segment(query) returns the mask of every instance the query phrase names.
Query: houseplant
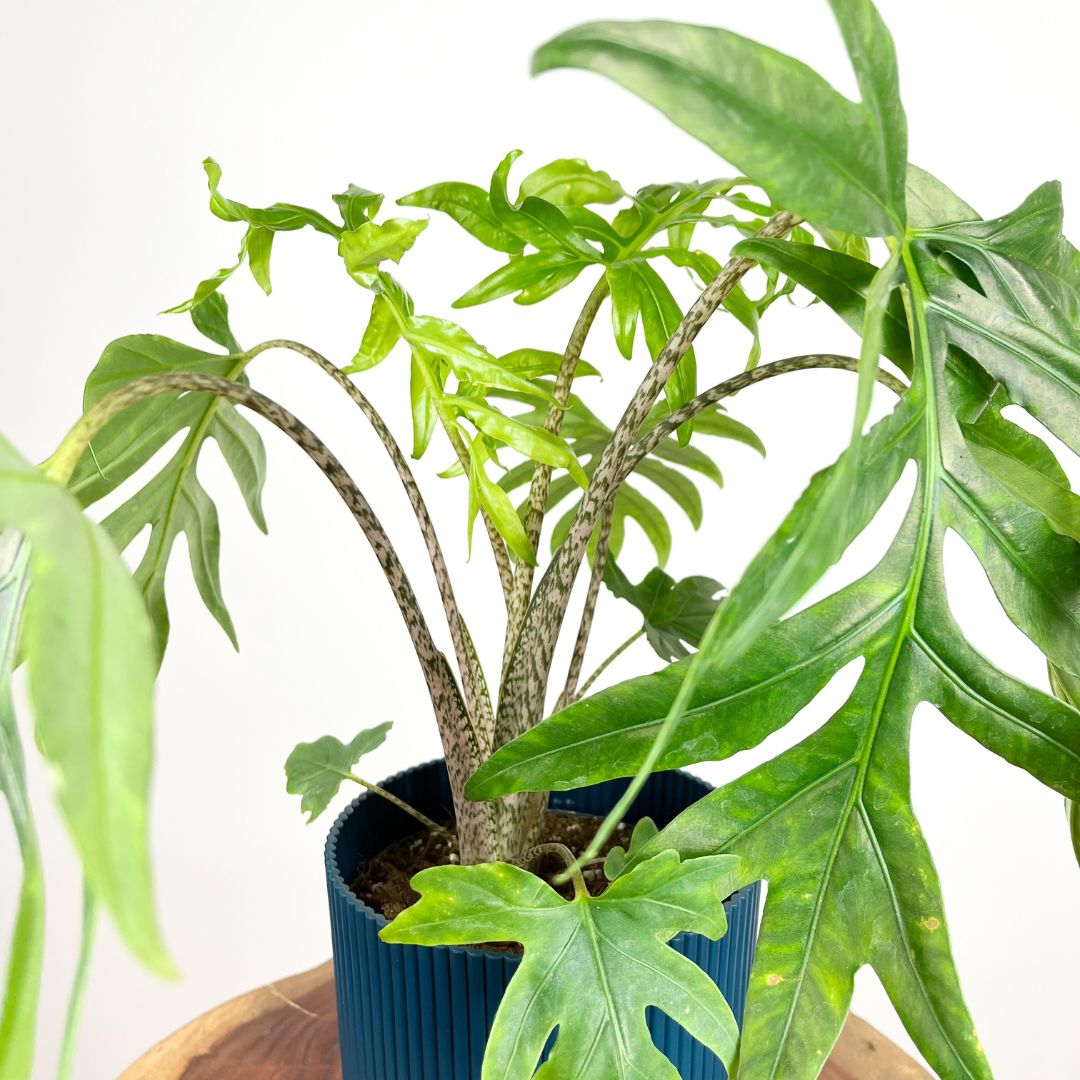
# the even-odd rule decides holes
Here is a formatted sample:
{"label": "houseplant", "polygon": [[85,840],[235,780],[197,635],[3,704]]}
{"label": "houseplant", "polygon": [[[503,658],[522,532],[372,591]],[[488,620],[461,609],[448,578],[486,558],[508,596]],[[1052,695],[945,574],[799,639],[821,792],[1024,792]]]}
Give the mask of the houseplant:
{"label": "houseplant", "polygon": [[[711,281],[684,323],[664,324],[664,305],[641,306],[656,365],[595,468],[582,507],[524,613],[514,614],[514,580],[528,579],[529,532],[483,471],[496,426],[544,464],[573,470],[568,409],[564,442],[505,426],[502,391],[548,402],[502,373],[528,379],[537,370],[496,364],[453,329],[418,321],[373,254],[399,253],[419,224],[369,227],[374,196],[354,189],[341,196],[342,224],[291,206],[255,211],[215,196],[216,213],[250,222],[243,253],[265,280],[273,231],[307,224],[339,240],[347,266],[378,298],[361,365],[378,356],[400,315],[417,347],[415,409],[421,444],[448,407],[467,432],[470,489],[502,543],[515,548],[509,621],[522,623],[500,684],[500,725],[489,745],[466,746],[485,701],[464,631],[455,634],[464,707],[421,629],[389,550],[379,547],[409,618],[444,729],[457,785],[480,797],[558,787],[730,755],[782,725],[848,658],[864,657],[863,673],[849,702],[825,728],[781,757],[698,804],[629,860],[742,856],[741,877],[772,882],[741,1052],[741,1074],[814,1075],[845,1014],[854,967],[872,961],[925,1055],[942,1075],[988,1075],[956,986],[935,878],[906,797],[906,738],[911,706],[927,699],[990,748],[1076,799],[1078,736],[1076,711],[993,670],[952,626],[941,581],[940,534],[952,527],[978,554],[1009,616],[1050,659],[1063,699],[1076,669],[1076,502],[1047,446],[1001,414],[1009,403],[1025,407],[1075,450],[1077,257],[1061,236],[1058,192],[1043,187],[1015,213],[986,222],[925,174],[909,169],[889,41],[869,4],[834,2],[863,97],[856,107],[791,61],[721,33],[659,26],[583,28],[544,48],[539,63],[593,66],[628,84],[708,142],[767,193],[756,200],[737,184],[725,193],[746,230],[769,218],[779,236],[747,240],[719,275],[682,234],[665,246]],[[697,655],[653,678],[573,706],[537,727],[551,654],[572,581],[602,520],[623,461],[666,376],[677,371],[669,410],[695,398],[683,348],[710,306],[731,298],[746,257],[777,271],[773,296],[796,280],[864,331],[851,449],[816,481],[709,623]],[[24,635],[41,745],[65,778],[61,796],[92,886],[141,956],[164,965],[150,914],[144,814],[153,638],[113,550],[61,492],[5,447],[2,522],[30,539],[34,585]],[[256,515],[262,471],[259,444],[234,413],[184,391],[209,390],[253,405],[291,430],[366,518],[353,490],[311,436],[237,380],[251,355],[235,345],[211,283],[196,292],[193,315],[229,355],[166,345],[149,362],[171,373],[153,386],[175,396],[148,398],[96,434],[89,418],[44,469],[87,503],[181,428],[219,440]],[[614,257],[626,236],[558,198],[511,205],[497,179],[480,203],[448,204],[480,231],[489,226],[539,250],[514,260],[490,290],[514,277],[535,300],[593,262],[611,284],[623,342],[646,273]],[[795,618],[777,623],[877,509],[909,459],[921,473],[907,523],[878,571]],[[6,748],[4,784],[26,852],[23,922],[0,1046],[24,1059],[38,944],[36,857],[13,749]],[[158,514],[161,486],[189,495],[196,578],[213,611],[228,626],[216,584],[212,514],[186,466],[197,444],[110,526],[116,540],[152,517],[162,558],[181,523]],[[521,855],[538,798],[473,805],[458,794],[458,832],[477,859]],[[911,380],[891,415],[864,436],[865,406],[881,353]],[[91,381],[89,401],[140,369],[129,343],[107,352]],[[159,560],[137,575],[162,645],[167,630]],[[491,876],[490,868],[459,867],[425,879],[428,911],[440,889]],[[485,395],[443,392],[441,355]],[[22,597],[26,551],[18,547],[7,597]],[[808,219],[837,252],[796,233],[793,214]],[[885,236],[888,254],[869,261],[865,238]],[[9,664],[16,657],[13,629],[4,637]],[[608,752],[581,755],[583,737]],[[434,928],[428,939],[450,939],[453,927]],[[392,934],[417,936],[407,917]],[[764,314],[740,308],[748,324]]]}

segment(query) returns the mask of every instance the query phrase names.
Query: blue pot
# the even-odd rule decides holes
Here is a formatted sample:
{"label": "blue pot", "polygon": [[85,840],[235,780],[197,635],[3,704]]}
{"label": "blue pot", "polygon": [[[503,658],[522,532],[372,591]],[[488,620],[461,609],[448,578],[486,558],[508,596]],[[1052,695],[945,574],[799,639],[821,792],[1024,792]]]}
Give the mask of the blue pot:
{"label": "blue pot", "polygon": [[[385,944],[377,936],[387,920],[357,899],[348,886],[361,862],[417,828],[414,820],[383,799],[363,793],[341,814],[330,831],[325,847],[343,1080],[478,1080],[488,1031],[503,993],[521,960],[519,955],[455,946],[431,948]],[[757,933],[759,884],[737,891],[725,904],[729,932],[717,942],[686,932],[673,939],[670,945],[699,964],[716,981],[741,1024]],[[684,1080],[725,1080],[727,1074],[717,1058],[666,1016],[650,1008],[649,1024],[655,1043],[677,1067]],[[653,775],[626,817],[629,822],[648,815],[661,827],[711,789],[705,782],[679,771]],[[429,816],[445,820],[452,816],[451,793],[444,763],[438,760],[405,771],[387,780],[383,786]],[[618,779],[575,791],[552,793],[550,807],[600,816],[612,808],[629,782]]]}

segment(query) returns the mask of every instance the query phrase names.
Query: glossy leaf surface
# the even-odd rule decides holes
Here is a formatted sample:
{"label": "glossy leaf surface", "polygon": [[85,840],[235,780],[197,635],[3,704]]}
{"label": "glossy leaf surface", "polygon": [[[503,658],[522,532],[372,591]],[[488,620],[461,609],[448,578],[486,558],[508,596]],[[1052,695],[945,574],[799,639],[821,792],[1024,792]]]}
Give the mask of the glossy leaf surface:
{"label": "glossy leaf surface", "polygon": [[646,1022],[646,1008],[652,1005],[672,1018],[726,1063],[731,1063],[738,1034],[733,1015],[713,981],[695,964],[664,944],[680,931],[692,931],[716,940],[727,930],[722,900],[731,891],[736,861],[721,855],[683,861],[673,852],[663,852],[616,880],[600,897],[580,896],[567,902],[541,879],[518,867],[503,863],[461,867],[437,867],[419,872],[411,882],[422,898],[379,933],[384,941],[400,944],[455,945],[511,940],[523,943],[525,954],[499,1006],[485,1052],[482,1080],[515,1076],[530,1077],[552,1031],[558,1026],[558,1035],[549,1058],[535,1074],[539,1078],[577,1077],[581,1080],[626,1080],[643,1077],[677,1080],[679,1073],[652,1043]]}

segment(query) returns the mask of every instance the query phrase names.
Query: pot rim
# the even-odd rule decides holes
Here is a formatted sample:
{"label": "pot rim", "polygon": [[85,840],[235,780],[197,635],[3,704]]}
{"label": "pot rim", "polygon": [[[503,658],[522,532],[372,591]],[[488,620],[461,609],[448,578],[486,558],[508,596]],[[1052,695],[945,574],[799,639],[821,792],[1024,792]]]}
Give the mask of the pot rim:
{"label": "pot rim", "polygon": [[[391,923],[389,919],[358,898],[345,880],[338,863],[337,848],[339,836],[346,822],[355,810],[368,798],[379,798],[376,794],[364,789],[339,813],[328,834],[324,847],[324,863],[336,891],[345,897],[347,903],[367,918],[374,921],[379,930]],[[480,945],[441,945],[430,947],[468,955],[479,955],[489,958],[520,961],[521,953],[497,953]],[[443,764],[443,758],[435,758],[403,769],[380,782],[383,787],[391,783],[406,774]],[[725,912],[730,915],[731,908],[746,900],[758,882],[738,888],[723,901]],[[684,931],[671,939],[668,944],[672,945],[688,932]],[[576,813],[565,809],[561,812]]]}

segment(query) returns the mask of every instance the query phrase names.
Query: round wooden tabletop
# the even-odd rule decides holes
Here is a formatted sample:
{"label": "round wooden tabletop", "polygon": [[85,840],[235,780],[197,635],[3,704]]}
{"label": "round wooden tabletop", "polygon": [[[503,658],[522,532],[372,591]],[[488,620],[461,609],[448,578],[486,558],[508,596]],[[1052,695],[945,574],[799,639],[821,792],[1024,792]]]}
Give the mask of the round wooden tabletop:
{"label": "round wooden tabletop", "polygon": [[[193,1021],[157,1045],[123,1073],[119,1080],[341,1080],[332,966],[329,962],[312,970],[260,988],[221,1005]],[[851,1015],[822,1074],[823,1080],[930,1080],[930,1075],[865,1021]]]}

